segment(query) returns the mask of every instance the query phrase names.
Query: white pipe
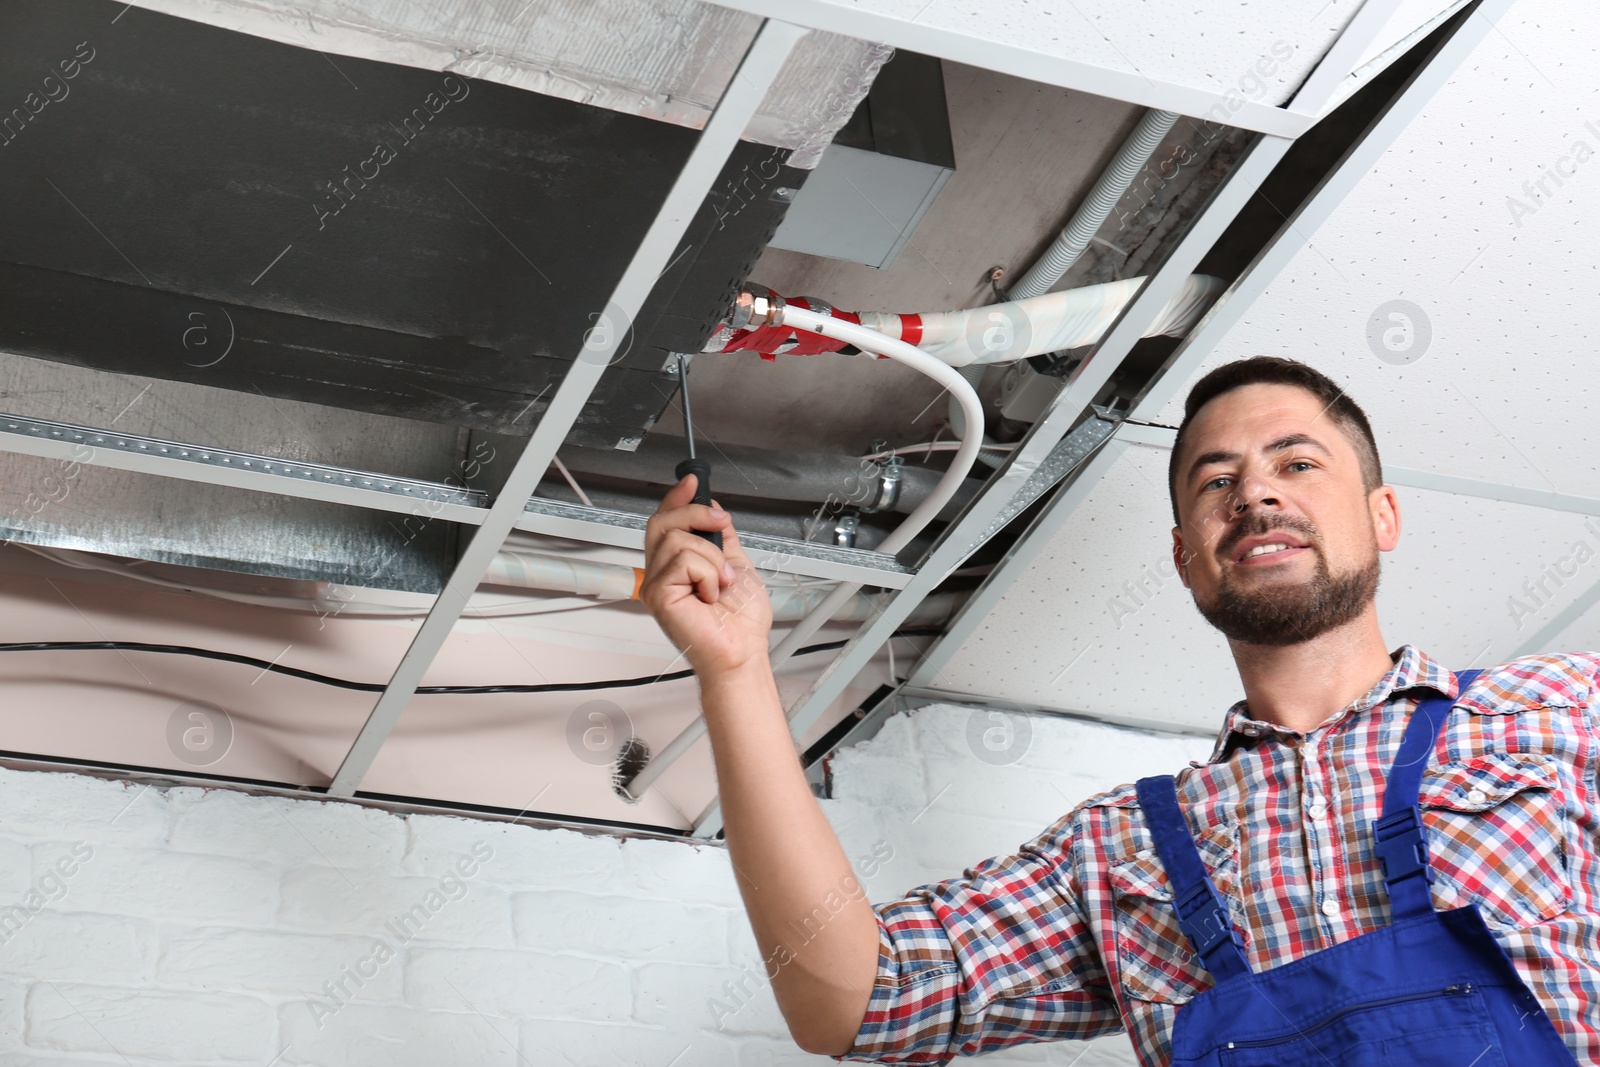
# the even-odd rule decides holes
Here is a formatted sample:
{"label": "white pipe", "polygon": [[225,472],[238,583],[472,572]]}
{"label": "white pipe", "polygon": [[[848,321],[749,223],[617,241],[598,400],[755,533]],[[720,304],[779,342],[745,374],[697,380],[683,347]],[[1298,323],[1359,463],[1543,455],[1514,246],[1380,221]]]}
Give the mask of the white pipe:
{"label": "white pipe", "polygon": [[1044,294],[1060,279],[1081,254],[1180,116],[1174,112],[1151,109],[1145,113],[1051,247],[1009,291],[1016,299],[1023,299]]}
{"label": "white pipe", "polygon": [[[975,308],[918,314],[922,333],[917,349],[953,367],[1005,362],[1090,345],[1100,340],[1145,282],[1144,275],[1056,292],[1036,297]],[[1228,284],[1224,279],[1203,275],[1190,275],[1144,335],[1185,334]],[[903,316],[896,313],[859,312],[862,327],[900,334]]]}
{"label": "white pipe", "polygon": [[[978,457],[980,461],[993,468],[999,468],[1006,462],[1008,450],[996,449],[993,442],[989,441],[985,435]],[[953,396],[948,403],[947,417],[951,430],[956,436],[964,439],[967,423],[965,416]],[[976,389],[987,369],[985,364],[970,364],[959,369],[959,373]]]}
{"label": "white pipe", "polygon": [[629,600],[633,595],[638,580],[635,568],[628,566],[570,559],[513,549],[502,549],[492,560],[482,580],[483,584],[554,590],[605,600]]}
{"label": "white pipe", "polygon": [[[777,324],[840,339],[868,354],[885,356],[912,367],[943,385],[957,402],[968,421],[969,432],[963,438],[950,467],[929,497],[879,545],[878,552],[894,553],[905,547],[931,522],[954,495],[970,471],[980,449],[983,423],[981,403],[971,384],[952,367],[904,341],[850,322],[789,305],[776,312]],[[841,582],[769,652],[769,661],[774,671],[800,648],[860,590],[862,584]],[[704,717],[699,716],[648,762],[633,780],[623,786],[627,796],[635,801],[679,758],[707,732]]]}
{"label": "white pipe", "polygon": [[850,322],[792,306],[785,306],[781,312],[781,323],[809,332],[841,339],[865,352],[888,357],[909,366],[944,386],[959,402],[974,432],[964,437],[948,471],[932,493],[880,545],[876,551],[894,554],[911,542],[939,513],[954,496],[972,468],[981,444],[982,411],[980,400],[971,385],[953,368],[915,346]]}

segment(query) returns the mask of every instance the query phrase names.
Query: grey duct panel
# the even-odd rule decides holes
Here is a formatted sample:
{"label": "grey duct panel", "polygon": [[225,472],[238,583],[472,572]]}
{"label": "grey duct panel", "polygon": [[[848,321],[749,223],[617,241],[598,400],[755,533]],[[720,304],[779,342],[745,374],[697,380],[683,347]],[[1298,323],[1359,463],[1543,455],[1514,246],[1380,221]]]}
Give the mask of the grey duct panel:
{"label": "grey duct panel", "polygon": [[290,499],[227,486],[207,485],[11,453],[0,453],[0,483],[6,486],[0,538],[49,547],[77,549],[160,562],[295,579],[329,581],[337,585],[438,593],[453,561],[456,525],[319,501]]}
{"label": "grey duct panel", "polygon": [[867,97],[825,151],[813,177],[795,198],[793,207],[771,242],[774,247],[852,261],[884,270],[892,266],[956,167],[941,61],[935,58],[901,50],[880,70]]}
{"label": "grey duct panel", "polygon": [[[0,450],[0,537],[25,543],[265,575],[416,592],[437,593],[455,555],[456,523],[423,523],[412,516],[121,470]],[[310,464],[340,465],[429,482],[462,482],[460,432],[453,428],[252,395],[233,394],[195,385],[104,375],[94,370],[0,353],[3,404],[43,418],[170,440],[215,444]],[[415,501],[413,511],[431,515],[424,501]]]}
{"label": "grey duct panel", "polygon": [[[0,100],[40,100],[40,63],[74,65],[61,99],[9,114],[0,191],[9,207],[0,243],[0,348],[75,364],[418,419],[526,434],[591,328],[626,330],[631,323],[597,323],[598,313],[699,135],[690,129],[491,83],[351,57],[340,58],[102,0],[10,0],[0,14]],[[614,368],[573,427],[574,440],[604,447],[642,434],[665,402],[656,352],[699,335],[780,218],[786,202],[767,195],[730,211],[725,183],[716,183]],[[768,148],[743,143],[728,164],[729,181]],[[797,171],[782,175],[791,188],[805,177]]]}

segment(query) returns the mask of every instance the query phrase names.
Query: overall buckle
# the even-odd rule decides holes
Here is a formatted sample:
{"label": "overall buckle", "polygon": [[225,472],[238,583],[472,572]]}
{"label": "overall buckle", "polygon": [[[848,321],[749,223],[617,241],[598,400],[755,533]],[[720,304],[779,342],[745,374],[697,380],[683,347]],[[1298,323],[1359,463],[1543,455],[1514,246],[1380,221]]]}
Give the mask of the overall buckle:
{"label": "overall buckle", "polygon": [[1375,852],[1381,865],[1386,883],[1391,883],[1414,876],[1420,873],[1429,885],[1434,881],[1434,873],[1431,868],[1421,818],[1420,808],[1415,805],[1378,818],[1375,824]]}
{"label": "overall buckle", "polygon": [[1204,959],[1226,940],[1231,939],[1233,932],[1226,905],[1208,879],[1195,886],[1180,896],[1174,896],[1174,905],[1179,917],[1180,927],[1191,942],[1196,952]]}

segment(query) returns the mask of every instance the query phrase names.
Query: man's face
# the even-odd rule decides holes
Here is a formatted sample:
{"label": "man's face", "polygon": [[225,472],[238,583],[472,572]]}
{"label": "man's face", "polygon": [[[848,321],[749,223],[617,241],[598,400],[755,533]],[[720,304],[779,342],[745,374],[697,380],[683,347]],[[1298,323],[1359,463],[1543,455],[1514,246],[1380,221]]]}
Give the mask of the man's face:
{"label": "man's face", "polygon": [[1392,550],[1399,535],[1398,504],[1389,486],[1365,493],[1356,447],[1314,394],[1296,386],[1257,383],[1233,390],[1204,405],[1186,436],[1177,474],[1176,491],[1182,525],[1174,528],[1174,560],[1201,613],[1230,639],[1256,645],[1288,645],[1308,641],[1361,615],[1372,602],[1378,582],[1378,552]]}

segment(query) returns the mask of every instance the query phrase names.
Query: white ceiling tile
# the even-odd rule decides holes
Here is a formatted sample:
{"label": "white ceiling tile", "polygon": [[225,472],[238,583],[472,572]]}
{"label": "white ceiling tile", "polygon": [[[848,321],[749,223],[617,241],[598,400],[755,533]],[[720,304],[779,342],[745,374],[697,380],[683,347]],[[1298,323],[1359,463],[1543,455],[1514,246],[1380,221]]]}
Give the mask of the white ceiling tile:
{"label": "white ceiling tile", "polygon": [[[1125,722],[1164,724],[1178,729],[1214,729],[1228,706],[1244,695],[1224,638],[1203,620],[1172,568],[1170,503],[1165,484],[1167,449],[1129,446],[1092,493],[1022,572],[932,685]],[[1402,537],[1396,550],[1383,556],[1377,605],[1387,647],[1412,643],[1453,669],[1488,665],[1510,657],[1600,577],[1600,519],[1401,486]],[[1547,643],[1546,652],[1594,646],[1599,635],[1592,623],[1579,645]]]}
{"label": "white ceiling tile", "polygon": [[[1600,256],[1600,147],[1600,96],[1592,72],[1600,67],[1600,47],[1585,29],[1593,15],[1576,0],[1518,3],[1299,252],[1159,414],[1157,421],[1176,426],[1190,384],[1221,363],[1258,354],[1281,354],[1309,362],[1340,382],[1370,416],[1385,463],[1586,496],[1600,496],[1600,426],[1592,319]],[[1370,320],[1393,300],[1420,307],[1432,335],[1409,364],[1381,359],[1369,341]],[[1569,171],[1559,187],[1547,174],[1559,164]]]}

